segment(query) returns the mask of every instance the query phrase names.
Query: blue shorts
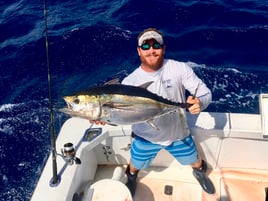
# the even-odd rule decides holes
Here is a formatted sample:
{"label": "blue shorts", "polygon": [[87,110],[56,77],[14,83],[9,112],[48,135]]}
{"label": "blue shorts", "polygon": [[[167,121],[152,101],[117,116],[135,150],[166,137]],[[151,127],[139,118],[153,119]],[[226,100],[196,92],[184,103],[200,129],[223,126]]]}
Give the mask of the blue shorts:
{"label": "blue shorts", "polygon": [[131,154],[131,161],[134,168],[139,169],[146,169],[151,163],[161,149],[164,149],[168,151],[171,155],[175,157],[177,161],[183,165],[189,165],[198,161],[198,153],[194,142],[191,136],[192,135],[190,135],[185,138],[174,142],[170,145],[166,146],[161,145],[152,143],[144,139],[137,136],[135,138],[133,142],[132,143],[130,152]]}

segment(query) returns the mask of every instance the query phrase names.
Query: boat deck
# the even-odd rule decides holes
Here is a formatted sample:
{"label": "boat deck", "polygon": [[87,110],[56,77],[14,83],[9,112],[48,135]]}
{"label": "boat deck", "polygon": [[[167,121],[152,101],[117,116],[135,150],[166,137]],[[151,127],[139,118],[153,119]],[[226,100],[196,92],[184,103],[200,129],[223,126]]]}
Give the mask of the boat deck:
{"label": "boat deck", "polygon": [[[212,195],[205,193],[192,175],[192,169],[189,167],[178,166],[178,167],[165,168],[161,167],[151,167],[144,171],[144,170],[139,173],[138,184],[135,196],[133,201],[171,201],[175,200],[186,201],[235,201],[239,200],[248,201],[256,200],[261,201],[265,201],[268,199],[267,195],[268,179],[268,170],[262,170],[264,171],[249,169],[233,169],[227,168],[219,170],[220,169],[213,170],[209,168],[208,175],[214,184],[216,189],[216,193]],[[113,173],[115,166],[99,166],[95,181],[106,178],[112,178]],[[169,195],[165,193],[165,186],[172,186],[172,193]],[[124,182],[126,178],[124,178],[122,182]]]}
{"label": "boat deck", "polygon": [[[263,122],[267,123],[267,115],[216,113],[204,113],[197,116],[187,114],[189,127],[201,156],[208,164],[208,175],[214,184],[216,191],[215,195],[210,195],[204,192],[192,174],[192,169],[188,166],[182,166],[168,153],[164,150],[161,150],[148,169],[140,171],[138,179],[138,184],[136,194],[132,201],[181,201],[185,200],[190,201],[268,201],[268,157],[267,153],[268,141],[268,135],[266,131],[267,125],[263,128]],[[82,200],[91,200],[92,191],[88,191],[89,186],[93,183],[102,179],[112,179],[114,171],[117,166],[125,168],[124,165],[128,164],[130,159],[130,153],[129,149],[132,141],[131,134],[131,127],[127,125],[114,127],[108,125],[101,127],[97,126],[93,128],[94,133],[88,134],[90,125],[87,120],[76,118],[72,118],[65,122],[57,139],[58,154],[65,143],[71,142],[75,145],[76,151],[76,156],[81,159],[82,164],[78,165],[68,166],[64,160],[59,159],[57,162],[59,173],[61,177],[60,183],[55,187],[49,185],[52,171],[52,156],[50,156],[42,174],[32,197],[31,201],[41,201],[45,200],[56,201],[81,201],[81,199],[73,199],[78,195],[83,197]],[[165,192],[165,186],[167,186],[173,189],[169,196]],[[100,131],[97,135],[94,129]],[[110,185],[106,188],[110,189]]]}

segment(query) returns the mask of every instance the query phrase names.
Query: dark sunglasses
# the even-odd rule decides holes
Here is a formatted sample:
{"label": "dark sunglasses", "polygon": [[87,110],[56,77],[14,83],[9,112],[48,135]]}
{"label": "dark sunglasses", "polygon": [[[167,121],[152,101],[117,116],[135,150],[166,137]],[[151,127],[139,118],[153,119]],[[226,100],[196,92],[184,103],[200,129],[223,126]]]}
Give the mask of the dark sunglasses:
{"label": "dark sunglasses", "polygon": [[157,42],[155,42],[151,45],[149,43],[145,43],[140,46],[141,49],[144,50],[149,50],[151,46],[154,50],[155,49],[161,49],[163,45],[162,45]]}

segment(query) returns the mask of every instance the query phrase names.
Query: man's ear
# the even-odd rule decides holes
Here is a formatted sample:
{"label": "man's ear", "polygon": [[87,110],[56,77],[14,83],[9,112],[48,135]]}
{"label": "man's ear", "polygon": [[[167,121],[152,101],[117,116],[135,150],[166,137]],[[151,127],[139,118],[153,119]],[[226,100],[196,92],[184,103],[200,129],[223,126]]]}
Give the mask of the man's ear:
{"label": "man's ear", "polygon": [[137,51],[139,56],[140,56],[140,49],[141,48],[137,47]]}

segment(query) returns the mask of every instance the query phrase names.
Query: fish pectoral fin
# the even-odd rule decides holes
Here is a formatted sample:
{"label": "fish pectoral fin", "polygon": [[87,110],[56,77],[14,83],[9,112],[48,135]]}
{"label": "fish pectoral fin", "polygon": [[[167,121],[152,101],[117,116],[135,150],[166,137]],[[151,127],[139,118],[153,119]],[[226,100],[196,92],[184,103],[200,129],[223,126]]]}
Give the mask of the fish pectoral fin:
{"label": "fish pectoral fin", "polygon": [[153,128],[157,130],[160,130],[154,123],[152,119],[148,120],[145,122],[147,123]]}
{"label": "fish pectoral fin", "polygon": [[124,109],[131,106],[133,105],[129,104],[118,102],[120,103],[114,102],[107,102],[103,104],[102,107],[106,107],[120,109]]}

